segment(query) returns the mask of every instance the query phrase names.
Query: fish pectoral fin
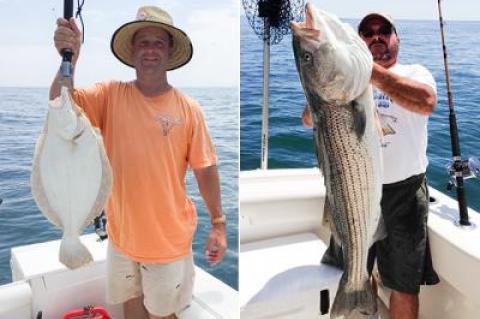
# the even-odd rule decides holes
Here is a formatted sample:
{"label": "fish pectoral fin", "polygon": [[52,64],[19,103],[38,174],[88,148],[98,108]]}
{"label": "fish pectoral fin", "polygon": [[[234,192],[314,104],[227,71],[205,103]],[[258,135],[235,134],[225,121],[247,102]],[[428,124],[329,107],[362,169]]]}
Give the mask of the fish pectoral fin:
{"label": "fish pectoral fin", "polygon": [[322,224],[323,226],[328,228],[331,232],[331,234],[334,240],[337,245],[341,246],[341,241],[336,229],[333,219],[330,206],[328,199],[325,200],[325,201],[322,219]]}
{"label": "fish pectoral fin", "polygon": [[344,270],[343,251],[341,246],[331,235],[329,245],[325,251],[322,257],[321,262],[322,264],[326,264]]}
{"label": "fish pectoral fin", "polygon": [[366,116],[365,105],[364,105],[360,103],[356,100],[355,99],[352,103],[353,124],[353,128],[359,139],[364,135],[366,127]]}

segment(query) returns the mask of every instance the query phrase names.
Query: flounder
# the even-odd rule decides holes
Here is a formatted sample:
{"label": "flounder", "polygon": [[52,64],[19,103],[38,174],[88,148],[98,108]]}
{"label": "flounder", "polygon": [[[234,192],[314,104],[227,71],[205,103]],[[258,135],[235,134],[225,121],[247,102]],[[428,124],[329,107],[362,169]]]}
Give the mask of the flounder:
{"label": "flounder", "polygon": [[92,261],[92,256],[79,239],[82,230],[87,226],[100,214],[111,191],[112,183],[112,171],[104,147],[102,138],[98,129],[94,129],[88,119],[78,106],[74,104],[67,87],[62,87],[60,96],[49,102],[47,118],[44,128],[36,143],[31,176],[31,186],[33,197],[42,213],[56,226],[63,229],[63,237],[60,245],[59,260],[70,269],[78,268]]}

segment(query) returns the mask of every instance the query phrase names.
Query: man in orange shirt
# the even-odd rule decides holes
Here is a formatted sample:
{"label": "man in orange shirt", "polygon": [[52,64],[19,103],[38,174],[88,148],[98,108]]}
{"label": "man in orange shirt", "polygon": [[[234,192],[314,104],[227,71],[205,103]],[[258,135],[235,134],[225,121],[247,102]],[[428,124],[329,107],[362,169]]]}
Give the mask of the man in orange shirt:
{"label": "man in orange shirt", "polygon": [[[194,277],[192,251],[192,241],[197,222],[195,208],[185,191],[185,177],[188,166],[192,168],[210,215],[212,226],[206,246],[206,253],[209,263],[214,265],[221,261],[226,249],[225,217],[222,213],[216,154],[201,109],[197,102],[187,97],[167,82],[167,71],[181,67],[190,61],[193,51],[189,37],[181,30],[175,27],[170,16],[158,7],[146,6],[139,9],[136,20],[122,25],[113,35],[111,45],[113,53],[120,61],[136,69],[136,79],[130,82],[108,81],[85,89],[71,88],[71,94],[76,103],[83,109],[94,126],[100,128],[108,157],[112,167],[114,179],[112,194],[106,206],[108,222],[109,245],[107,257],[107,300],[111,303],[123,303],[125,318],[177,318],[176,314],[186,307],[191,300]],[[54,37],[55,46],[59,52],[65,48],[70,48],[74,53],[72,61],[74,67],[79,57],[81,33],[73,20],[58,19]],[[58,73],[50,88],[50,100],[60,95],[61,86],[71,84],[62,82]]]}

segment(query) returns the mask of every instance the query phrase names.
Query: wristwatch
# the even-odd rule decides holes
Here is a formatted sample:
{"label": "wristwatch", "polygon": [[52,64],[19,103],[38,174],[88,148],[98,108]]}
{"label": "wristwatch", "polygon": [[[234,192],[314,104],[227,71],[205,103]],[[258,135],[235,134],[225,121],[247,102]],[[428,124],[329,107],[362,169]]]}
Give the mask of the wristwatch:
{"label": "wristwatch", "polygon": [[226,219],[225,215],[222,214],[221,216],[213,218],[211,221],[211,224],[214,225],[222,224],[226,224]]}

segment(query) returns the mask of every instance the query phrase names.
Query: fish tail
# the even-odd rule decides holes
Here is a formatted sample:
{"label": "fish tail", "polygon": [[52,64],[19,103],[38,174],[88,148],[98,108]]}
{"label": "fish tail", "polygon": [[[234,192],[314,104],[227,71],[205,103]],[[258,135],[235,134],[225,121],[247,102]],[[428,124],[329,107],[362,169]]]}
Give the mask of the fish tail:
{"label": "fish tail", "polygon": [[348,317],[352,311],[357,310],[357,312],[363,315],[374,315],[377,311],[377,302],[369,281],[367,280],[363,286],[363,289],[354,291],[347,291],[347,280],[346,273],[344,273],[340,281],[338,290],[333,303],[330,315],[330,318],[337,318]]}
{"label": "fish tail", "polygon": [[84,244],[83,245],[78,237],[64,237],[61,242],[60,247],[60,251],[59,258],[60,262],[66,266],[71,269],[75,269],[84,265],[92,261],[93,259],[90,253]]}

